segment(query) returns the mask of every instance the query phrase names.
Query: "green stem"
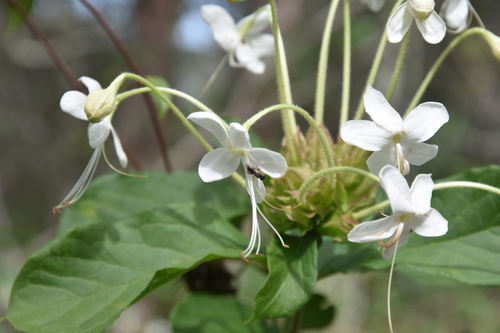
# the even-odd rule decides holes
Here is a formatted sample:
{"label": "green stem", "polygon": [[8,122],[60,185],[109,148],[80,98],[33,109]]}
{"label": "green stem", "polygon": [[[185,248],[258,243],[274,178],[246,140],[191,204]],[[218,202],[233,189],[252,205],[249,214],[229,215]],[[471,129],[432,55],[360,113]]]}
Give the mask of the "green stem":
{"label": "green stem", "polygon": [[[274,37],[276,72],[279,96],[280,103],[285,104],[293,104],[287,64],[284,47],[278,24],[277,10],[275,0],[270,0],[272,21],[272,28]],[[290,149],[292,155],[292,159],[297,160],[297,154],[295,146],[293,144],[293,136],[297,129],[294,113],[288,109],[284,109],[282,112],[282,116],[283,128],[287,145]]]}
{"label": "green stem", "polygon": [[316,87],[315,110],[314,114],[317,124],[323,124],[324,108],[325,95],[326,83],[326,78],[328,63],[328,58],[331,38],[333,23],[337,7],[340,0],[332,0],[328,14],[322,39],[319,61],[318,67],[317,82]]}
{"label": "green stem", "polygon": [[387,300],[387,304],[388,322],[390,333],[394,333],[393,329],[391,313],[391,293],[392,279],[394,271],[395,261],[398,248],[399,239],[398,239],[395,244],[395,248],[391,264],[388,282]]}
{"label": "green stem", "polygon": [[367,171],[353,167],[343,166],[339,166],[337,167],[333,167],[326,169],[320,171],[316,173],[304,182],[301,186],[298,191],[298,197],[297,195],[298,202],[303,202],[305,195],[308,191],[311,186],[318,180],[326,176],[340,172],[350,172],[357,173],[363,176],[371,179],[377,182],[380,182],[379,178],[371,173]]}
{"label": "green stem", "polygon": [[403,39],[402,42],[399,54],[397,59],[392,77],[389,86],[386,96],[387,101],[391,101],[400,75],[406,53],[408,43],[410,34],[410,30],[408,30]]}
{"label": "green stem", "polygon": [[389,206],[390,204],[389,200],[386,200],[373,206],[353,213],[353,217],[355,220],[359,220],[374,213],[381,211],[385,208]]}
{"label": "green stem", "polygon": [[305,119],[317,134],[325,154],[329,168],[335,165],[332,151],[330,148],[329,143],[323,132],[320,127],[307,111],[299,107],[294,105],[283,104],[279,104],[267,108],[259,112],[246,121],[243,125],[248,129],[253,126],[256,121],[260,119],[264,116],[271,112],[280,110],[287,109],[294,111],[300,115],[305,118]]}
{"label": "green stem", "polygon": [[[363,90],[363,96],[368,86],[369,85],[373,85],[374,82],[379,69],[380,65],[387,41],[387,34],[385,28],[379,44],[370,72],[368,79]],[[354,120],[358,120],[362,118],[364,109],[364,101],[362,96],[355,114]],[[398,0],[393,7],[390,15],[395,12],[395,11],[401,4],[404,0]]]}
{"label": "green stem", "polygon": [[229,56],[229,54],[226,54],[210,77],[209,79],[203,88],[198,98],[201,101],[204,97],[210,88],[222,69],[226,63]]}
{"label": "green stem", "polygon": [[349,0],[344,0],[344,51],[343,72],[342,95],[341,108],[339,124],[339,132],[342,127],[348,119],[349,105],[350,88],[351,68],[351,32],[350,11]]}
{"label": "green stem", "polygon": [[492,186],[480,183],[467,181],[451,181],[449,182],[445,182],[437,184],[434,185],[434,190],[437,190],[453,188],[472,188],[487,191],[495,194],[500,195],[500,189]]}
{"label": "green stem", "polygon": [[482,28],[472,28],[467,30],[463,33],[457,36],[447,47],[442,53],[431,68],[422,82],[419,88],[415,94],[406,111],[404,116],[409,115],[407,114],[416,107],[422,96],[425,91],[436,73],[438,69],[448,55],[457,45],[468,37],[477,34],[485,34],[486,30]]}

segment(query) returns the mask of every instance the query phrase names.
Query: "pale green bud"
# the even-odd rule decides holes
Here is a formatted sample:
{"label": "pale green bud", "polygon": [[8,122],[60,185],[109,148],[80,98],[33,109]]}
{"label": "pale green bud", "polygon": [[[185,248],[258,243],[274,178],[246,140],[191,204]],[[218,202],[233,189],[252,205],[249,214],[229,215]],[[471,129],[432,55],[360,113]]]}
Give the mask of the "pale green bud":
{"label": "pale green bud", "polygon": [[108,116],[112,114],[115,110],[117,106],[116,100],[116,96],[121,85],[124,80],[124,74],[120,74],[106,89],[100,89],[92,90],[87,97],[86,102],[84,106],[84,110],[89,122],[96,123],[101,121]]}
{"label": "pale green bud", "polygon": [[434,9],[435,5],[435,4],[434,0],[408,0],[408,4],[407,9],[411,12],[415,19],[421,22],[427,19],[432,13]]}

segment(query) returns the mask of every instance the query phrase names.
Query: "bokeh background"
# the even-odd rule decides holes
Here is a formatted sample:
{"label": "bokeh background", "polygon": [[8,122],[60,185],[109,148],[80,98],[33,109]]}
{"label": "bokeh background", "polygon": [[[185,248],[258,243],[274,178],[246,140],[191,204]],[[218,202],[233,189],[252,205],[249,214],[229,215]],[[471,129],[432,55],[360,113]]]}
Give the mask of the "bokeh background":
{"label": "bokeh background", "polygon": [[[27,257],[55,236],[58,218],[51,210],[70,190],[87,164],[92,151],[88,144],[85,123],[62,112],[59,107],[60,96],[72,87],[57,68],[42,44],[25,25],[13,31],[7,29],[6,0],[0,3],[0,218],[0,316],[6,312],[11,284]],[[233,4],[220,0],[90,0],[124,44],[143,74],[162,76],[173,87],[196,97],[223,57],[223,51],[214,43],[211,32],[199,16],[199,7],[204,4],[214,3],[225,7],[239,20],[267,2],[254,0]],[[439,157],[413,172],[432,173],[436,180],[475,167],[500,163],[500,59],[495,59],[488,45],[479,37],[471,37],[454,50],[442,66],[421,101],[439,101],[447,107],[451,120],[430,142],[440,145]],[[500,332],[500,292],[496,289],[481,289],[458,285],[427,285],[396,274],[394,289],[394,319],[396,330],[406,332]],[[77,78],[84,75],[95,78],[105,86],[122,72],[130,70],[114,44],[89,11],[77,0],[35,0],[29,18],[45,35]],[[279,17],[288,59],[294,103],[313,111],[317,62],[322,33],[329,3],[325,0],[277,0]],[[335,276],[320,282],[318,288],[336,308],[336,322],[321,332],[386,332],[385,296],[387,272]],[[244,70],[225,67],[204,99],[207,104],[223,116],[244,120],[259,110],[277,102],[273,63],[269,59],[266,74],[254,75]],[[373,13],[359,0],[352,0],[352,53],[351,112],[356,108],[377,46],[393,1],[389,0],[380,13]],[[113,121],[124,144],[137,161],[136,167],[145,170],[166,169],[159,153],[159,146],[143,97],[132,97],[122,104]],[[184,282],[178,281],[162,288],[128,310],[109,332],[169,333],[168,311],[185,293]],[[414,25],[404,68],[391,105],[403,112],[430,66],[455,36],[449,35],[438,45],[427,45]],[[168,151],[170,171],[185,169],[194,170],[204,151],[170,113],[160,121]],[[325,123],[333,135],[337,136],[342,76],[342,5],[340,5],[334,27],[328,71]],[[500,3],[496,0],[471,0],[487,29],[500,36]],[[279,151],[282,133],[278,114],[264,118],[254,129],[269,148]],[[399,49],[399,45],[388,45],[375,88],[386,91]],[[95,175],[113,172],[102,160]],[[7,322],[1,322],[0,333],[16,332]],[[191,105],[175,100],[184,112],[192,111]],[[256,273],[250,277],[257,285],[265,278]],[[435,8],[440,9],[442,1],[437,0]]]}

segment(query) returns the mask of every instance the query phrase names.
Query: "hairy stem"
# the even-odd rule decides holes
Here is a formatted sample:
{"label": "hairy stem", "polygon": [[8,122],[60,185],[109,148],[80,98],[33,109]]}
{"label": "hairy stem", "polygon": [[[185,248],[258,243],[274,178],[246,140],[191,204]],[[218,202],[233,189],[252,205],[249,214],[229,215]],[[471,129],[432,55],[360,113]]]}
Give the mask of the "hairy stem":
{"label": "hairy stem", "polygon": [[408,30],[403,39],[402,42],[399,54],[397,59],[392,77],[389,86],[386,96],[387,101],[390,102],[392,98],[399,78],[404,61],[410,34],[410,30]]}
{"label": "hairy stem", "polygon": [[350,90],[351,66],[351,32],[350,11],[349,0],[344,0],[344,51],[343,72],[342,95],[341,110],[339,124],[339,132],[342,127],[348,119],[349,106]]}

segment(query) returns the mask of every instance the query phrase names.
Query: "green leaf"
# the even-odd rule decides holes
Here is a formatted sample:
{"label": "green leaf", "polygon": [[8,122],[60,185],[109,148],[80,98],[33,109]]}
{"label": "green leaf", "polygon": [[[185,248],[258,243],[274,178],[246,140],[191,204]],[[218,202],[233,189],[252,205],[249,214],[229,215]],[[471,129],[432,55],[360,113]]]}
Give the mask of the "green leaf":
{"label": "green leaf", "polygon": [[112,324],[118,317],[150,283],[158,271],[162,271],[163,284],[200,263],[221,257],[238,258],[247,241],[243,235],[211,209],[189,203],[170,205],[166,208],[153,209],[116,221],[106,221],[82,226],[60,236],[30,257],[21,271],[13,286],[7,318],[17,329],[29,332],[101,332]]}
{"label": "green leaf", "polygon": [[332,322],[335,313],[335,309],[332,305],[328,304],[325,296],[318,294],[314,294],[304,307],[302,311],[300,326],[301,329],[318,328],[322,328],[328,325]]}
{"label": "green leaf", "polygon": [[[23,24],[25,23],[21,15],[17,11],[13,5],[7,2],[7,24],[4,36],[7,36]],[[29,15],[33,4],[33,0],[19,0],[18,5],[23,8],[27,15]]]}
{"label": "green leaf", "polygon": [[190,294],[173,309],[170,320],[173,327],[176,333],[277,333],[280,331],[275,327],[267,326],[264,321],[254,321],[248,324],[243,323],[252,314],[252,308],[230,296],[226,296],[202,294]]}
{"label": "green leaf", "polygon": [[226,180],[210,183],[203,183],[196,172],[179,172],[172,174],[161,172],[147,172],[142,174],[147,178],[138,178],[125,176],[115,173],[111,173],[94,180],[80,200],[70,209],[64,209],[59,225],[59,234],[63,233],[83,224],[106,220],[119,219],[139,212],[157,207],[163,207],[176,203],[195,202],[199,205],[213,208],[223,218],[228,220],[245,215],[250,211],[250,200],[245,191],[230,180]]}
{"label": "green leaf", "polygon": [[[169,109],[170,108],[168,104],[163,101],[156,93],[151,93],[151,96],[158,110],[158,118],[160,119],[164,119]],[[157,76],[146,76],[145,78],[157,87],[163,87],[170,88],[170,84],[163,77]],[[163,93],[170,101],[171,99],[171,95],[167,93]]]}
{"label": "green leaf", "polygon": [[291,316],[297,312],[309,299],[313,293],[317,278],[317,248],[316,235],[313,231],[301,237],[283,236],[284,239],[289,248],[284,248],[277,238],[273,239],[267,251],[268,266],[270,274],[263,287],[259,292],[256,298],[254,312],[250,320],[261,318],[267,319]]}

